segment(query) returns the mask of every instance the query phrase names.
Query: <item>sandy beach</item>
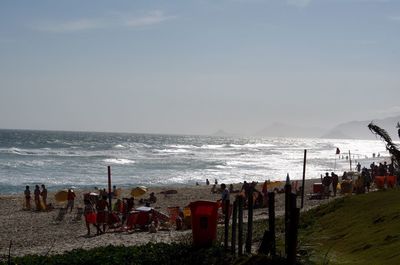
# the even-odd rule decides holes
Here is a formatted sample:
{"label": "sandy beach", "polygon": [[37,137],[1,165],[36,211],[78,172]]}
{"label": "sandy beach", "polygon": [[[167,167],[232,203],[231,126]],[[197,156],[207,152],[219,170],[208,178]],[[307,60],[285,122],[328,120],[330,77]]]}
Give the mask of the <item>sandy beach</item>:
{"label": "sandy beach", "polygon": [[[55,221],[61,207],[65,207],[65,203],[57,203],[54,199],[54,193],[49,193],[48,202],[53,203],[56,209],[46,212],[40,212],[22,209],[23,200],[22,191],[20,196],[14,195],[6,195],[0,196],[0,208],[2,212],[0,219],[1,224],[0,232],[1,238],[0,242],[1,256],[8,254],[9,246],[12,240],[11,255],[16,256],[31,254],[48,254],[60,253],[77,248],[91,248],[110,244],[117,245],[135,245],[150,242],[169,242],[180,240],[182,236],[191,232],[191,230],[177,231],[173,228],[169,231],[159,231],[155,234],[144,231],[126,232],[107,232],[101,235],[88,237],[84,219],[75,222],[76,207],[83,207],[83,193],[88,191],[76,190],[75,208],[72,213],[67,213],[63,220],[59,222]],[[150,192],[155,192],[158,201],[152,205],[156,210],[166,213],[169,206],[187,206],[190,202],[198,200],[208,200],[215,201],[220,198],[220,194],[210,193],[211,186],[201,185],[190,187],[167,187],[151,188],[142,198],[147,198]],[[276,215],[282,215],[284,206],[284,194],[277,194],[276,199]],[[329,200],[310,200],[306,198],[304,211]],[[254,215],[255,219],[267,218],[267,208],[256,209]],[[318,179],[306,180],[306,195],[312,191],[312,184],[321,181]],[[159,192],[172,189],[177,190],[177,194],[164,195]],[[123,190],[122,196],[129,194],[129,190]],[[240,189],[241,184],[236,184],[234,189]],[[258,184],[257,189],[261,191],[261,184]],[[136,199],[135,207],[139,206]],[[245,219],[248,214],[245,210]],[[231,201],[235,197],[231,195]],[[92,228],[92,234],[96,233]]]}

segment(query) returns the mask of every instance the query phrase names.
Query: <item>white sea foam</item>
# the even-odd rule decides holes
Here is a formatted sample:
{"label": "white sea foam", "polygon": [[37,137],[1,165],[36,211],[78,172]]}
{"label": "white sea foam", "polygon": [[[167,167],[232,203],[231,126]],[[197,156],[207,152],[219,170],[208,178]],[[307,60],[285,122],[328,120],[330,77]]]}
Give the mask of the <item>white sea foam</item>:
{"label": "white sea foam", "polygon": [[[342,155],[347,156],[350,149],[353,161],[358,160],[364,166],[368,166],[373,161],[377,162],[382,161],[382,156],[388,156],[384,144],[380,141],[278,138],[224,138],[146,135],[114,135],[82,134],[75,138],[68,134],[57,134],[52,136],[48,142],[42,140],[50,134],[42,134],[38,131],[36,140],[28,133],[25,142],[19,139],[9,139],[7,144],[2,140],[0,144],[0,192],[9,192],[15,186],[18,193],[23,185],[37,183],[46,183],[52,186],[62,187],[70,185],[95,186],[100,187],[106,185],[107,165],[112,165],[113,181],[119,185],[148,184],[165,185],[203,183],[206,178],[212,180],[216,178],[221,182],[231,183],[246,180],[262,181],[266,179],[281,180],[289,173],[291,178],[301,178],[302,172],[304,149],[307,149],[307,159],[306,178],[313,178],[336,169],[337,173],[349,169],[349,161],[341,159]],[[371,159],[372,153],[380,153],[381,158]],[[335,154],[337,146],[341,151],[340,159]]]}
{"label": "white sea foam", "polygon": [[156,150],[156,152],[163,153],[188,153],[189,151],[185,149],[163,149],[161,150]]}
{"label": "white sea foam", "polygon": [[104,162],[106,163],[122,165],[131,164],[135,163],[135,161],[133,160],[122,158],[111,158],[109,159],[105,159]]}

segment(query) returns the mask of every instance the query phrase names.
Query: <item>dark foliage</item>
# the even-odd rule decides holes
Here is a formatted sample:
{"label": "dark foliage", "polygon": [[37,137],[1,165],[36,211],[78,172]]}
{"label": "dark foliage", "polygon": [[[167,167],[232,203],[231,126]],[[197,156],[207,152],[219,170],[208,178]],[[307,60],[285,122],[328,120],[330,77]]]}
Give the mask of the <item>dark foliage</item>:
{"label": "dark foliage", "polygon": [[[392,140],[388,133],[383,129],[371,122],[368,126],[369,130],[376,135],[382,138],[386,145],[386,148],[393,157],[396,164],[396,168],[399,168],[400,164],[400,151],[398,147]],[[398,133],[400,138],[400,125],[398,122],[397,127],[399,129]]]}
{"label": "dark foliage", "polygon": [[[214,264],[231,264],[230,258],[226,255],[221,247],[216,246],[206,249],[196,249],[189,245],[179,244],[149,243],[142,246],[133,246],[129,247],[121,246],[110,246],[96,248],[88,250],[78,249],[62,254],[50,256],[29,255],[22,257],[13,258],[11,264],[21,264],[37,265],[42,264],[61,265],[84,264],[102,265],[127,264],[131,265],[164,264],[168,265],[181,264],[199,265]],[[1,264],[7,264],[6,262]]]}

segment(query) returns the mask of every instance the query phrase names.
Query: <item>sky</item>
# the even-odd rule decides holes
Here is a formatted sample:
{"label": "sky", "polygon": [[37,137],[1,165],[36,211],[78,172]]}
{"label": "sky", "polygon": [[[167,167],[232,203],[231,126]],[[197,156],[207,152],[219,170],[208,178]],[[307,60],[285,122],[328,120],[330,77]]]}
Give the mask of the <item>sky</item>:
{"label": "sky", "polygon": [[25,1],[1,0],[0,6],[0,128],[182,134],[211,134],[220,129],[233,133],[252,134],[275,122],[304,126],[333,127],[340,123],[355,120],[371,120],[400,114],[400,0],[265,0],[117,1],[95,0],[41,1]]}

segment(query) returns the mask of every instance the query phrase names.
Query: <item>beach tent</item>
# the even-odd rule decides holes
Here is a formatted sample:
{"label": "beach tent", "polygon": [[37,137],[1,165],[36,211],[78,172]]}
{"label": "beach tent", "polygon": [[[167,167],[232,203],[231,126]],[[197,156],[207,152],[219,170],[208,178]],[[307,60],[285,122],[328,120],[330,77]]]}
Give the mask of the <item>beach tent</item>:
{"label": "beach tent", "polygon": [[134,197],[138,197],[144,195],[147,191],[148,190],[147,187],[143,186],[139,186],[137,187],[132,189],[130,194]]}

